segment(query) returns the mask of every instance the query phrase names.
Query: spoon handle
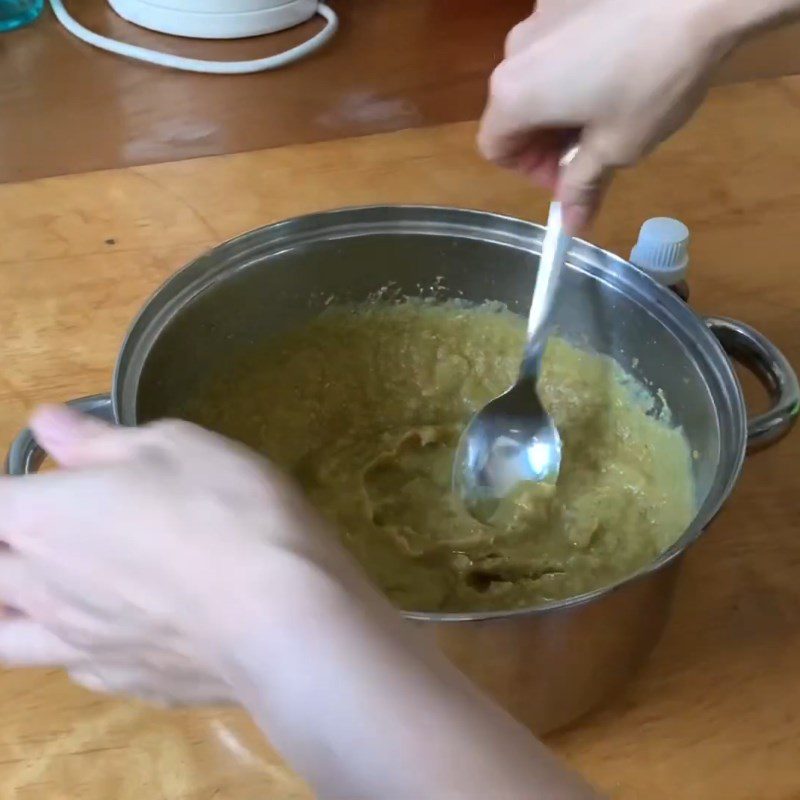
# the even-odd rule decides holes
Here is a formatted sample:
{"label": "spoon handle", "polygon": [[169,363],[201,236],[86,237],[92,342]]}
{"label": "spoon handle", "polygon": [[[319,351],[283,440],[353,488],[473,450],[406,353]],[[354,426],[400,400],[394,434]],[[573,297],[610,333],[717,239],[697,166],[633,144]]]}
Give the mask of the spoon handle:
{"label": "spoon handle", "polygon": [[563,229],[561,203],[553,201],[550,206],[547,228],[542,244],[542,250],[528,319],[526,347],[520,371],[520,375],[536,377],[552,314],[571,238]]}
{"label": "spoon handle", "polygon": [[527,335],[530,342],[539,339],[549,323],[571,237],[563,231],[561,203],[553,201],[550,205],[547,228],[542,244],[542,248],[528,321]]}

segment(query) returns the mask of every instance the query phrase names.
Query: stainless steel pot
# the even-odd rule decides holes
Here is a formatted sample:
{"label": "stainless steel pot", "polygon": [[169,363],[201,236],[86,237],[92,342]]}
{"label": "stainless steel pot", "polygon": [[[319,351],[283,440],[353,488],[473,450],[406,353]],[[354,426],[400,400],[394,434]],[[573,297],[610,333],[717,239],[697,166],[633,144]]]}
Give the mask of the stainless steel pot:
{"label": "stainless steel pot", "polygon": [[[736,483],[746,450],[771,443],[790,428],[800,405],[797,378],[785,358],[768,340],[744,324],[728,320],[700,318],[670,291],[662,288],[621,259],[584,242],[573,243],[556,321],[563,335],[615,357],[646,385],[661,388],[697,456],[694,466],[699,514],[679,541],[646,570],[615,586],[544,607],[507,613],[406,615],[434,632],[453,661],[521,720],[540,732],[562,726],[588,711],[628,679],[657,642],[667,617],[681,556],[714,517]],[[492,214],[446,208],[416,207],[372,207],[329,212],[293,219],[250,232],[207,253],[173,276],[144,306],[122,346],[110,394],[72,402],[82,410],[128,426],[176,413],[204,376],[236,348],[290,327],[320,311],[329,299],[362,300],[388,284],[405,294],[456,295],[474,301],[495,299],[524,314],[529,301],[543,231],[540,226]],[[772,410],[748,420],[742,394],[728,355],[741,361],[760,377],[772,397]],[[12,475],[35,471],[42,458],[29,433],[24,431],[11,447],[6,468]]]}

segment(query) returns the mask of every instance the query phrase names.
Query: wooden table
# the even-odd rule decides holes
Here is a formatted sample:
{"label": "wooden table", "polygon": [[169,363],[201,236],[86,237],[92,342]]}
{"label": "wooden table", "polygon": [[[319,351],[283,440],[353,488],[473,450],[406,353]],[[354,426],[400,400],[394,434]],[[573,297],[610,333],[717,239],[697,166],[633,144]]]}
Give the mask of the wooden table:
{"label": "wooden table", "polygon": [[[474,125],[458,123],[435,128],[0,186],[0,440],[8,442],[37,401],[64,399],[108,389],[114,357],[128,322],[150,292],[181,264],[210,245],[252,227],[306,211],[357,203],[424,202],[479,207],[542,220],[547,200],[516,179],[481,163],[473,152]],[[552,737],[551,744],[613,797],[628,800],[796,800],[800,795],[800,513],[797,472],[799,433],[751,460],[725,514],[689,555],[668,633],[641,677],[618,699],[571,730]],[[600,244],[626,254],[644,216],[674,214],[687,222],[693,231],[693,301],[699,310],[739,317],[758,326],[800,366],[800,275],[797,236],[800,208],[800,77],[717,89],[696,121],[645,165],[620,177],[593,237]],[[242,713],[211,710],[160,712],[132,703],[104,699],[71,687],[58,672],[0,673],[0,796],[25,800],[239,800],[307,798],[306,789],[259,739]]]}
{"label": "wooden table", "polygon": [[[507,29],[530,13],[534,0],[330,0],[341,17],[341,29],[327,47],[299,63],[277,71],[246,76],[208,76],[160,69],[91,48],[62,29],[49,10],[33,25],[0,38],[0,182],[229,153],[474,119],[483,105],[488,74],[500,56]],[[297,44],[321,26],[318,20],[286,32],[232,42],[193,41],[153,33],[124,22],[111,11],[106,0],[64,0],[74,17],[94,31],[136,44],[195,57],[228,60],[259,57]],[[800,28],[800,24],[756,38],[724,65],[717,78],[725,82],[800,72]]]}

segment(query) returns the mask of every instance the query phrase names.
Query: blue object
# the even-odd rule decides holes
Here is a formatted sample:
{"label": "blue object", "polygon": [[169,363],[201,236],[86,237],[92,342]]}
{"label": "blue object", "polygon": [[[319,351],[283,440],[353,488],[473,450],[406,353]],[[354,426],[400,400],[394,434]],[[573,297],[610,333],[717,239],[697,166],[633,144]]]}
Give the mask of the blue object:
{"label": "blue object", "polygon": [[44,4],[44,0],[0,0],[0,32],[10,31],[24,26],[36,20],[42,12]]}

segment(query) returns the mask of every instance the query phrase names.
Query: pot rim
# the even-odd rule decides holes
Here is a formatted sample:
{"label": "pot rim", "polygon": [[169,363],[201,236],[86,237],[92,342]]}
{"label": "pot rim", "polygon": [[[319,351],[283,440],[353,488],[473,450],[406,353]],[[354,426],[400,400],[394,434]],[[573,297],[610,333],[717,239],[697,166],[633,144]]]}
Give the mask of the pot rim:
{"label": "pot rim", "polygon": [[[226,274],[248,265],[234,262],[252,253],[255,241],[269,235],[270,252],[280,251],[310,238],[318,239],[321,233],[338,233],[340,239],[383,230],[402,230],[402,224],[424,226],[415,233],[443,233],[446,229],[485,240],[489,234],[495,243],[513,245],[537,254],[546,226],[509,215],[477,209],[421,204],[377,204],[344,207],[301,215],[268,224],[233,237],[199,255],[165,280],[144,304],[131,322],[120,349],[113,375],[111,397],[114,418],[119,424],[137,425],[135,402],[144,359],[164,326],[192,300]],[[517,609],[479,612],[421,612],[398,609],[405,619],[422,622],[449,623],[503,620],[568,610],[594,602],[664,568],[682,556],[711,523],[729,497],[741,473],[746,453],[747,413],[740,382],[725,351],[697,314],[672,292],[620,256],[576,237],[569,250],[570,261],[580,259],[579,268],[589,267],[620,288],[637,284],[655,297],[657,306],[670,319],[681,318],[696,327],[696,332],[714,352],[721,379],[729,392],[739,440],[722,487],[712,487],[699,505],[695,517],[678,540],[651,563],[614,583],[575,596]],[[368,218],[347,222],[348,215]],[[614,267],[624,270],[615,274]]]}

